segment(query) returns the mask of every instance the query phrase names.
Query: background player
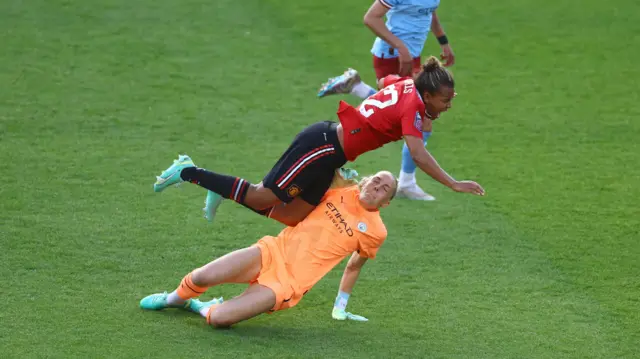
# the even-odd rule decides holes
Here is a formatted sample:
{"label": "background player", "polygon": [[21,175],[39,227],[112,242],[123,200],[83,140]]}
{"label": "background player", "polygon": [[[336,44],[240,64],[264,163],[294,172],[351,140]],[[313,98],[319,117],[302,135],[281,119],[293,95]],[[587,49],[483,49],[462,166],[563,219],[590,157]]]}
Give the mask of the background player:
{"label": "background player", "polygon": [[[387,237],[387,231],[379,214],[379,209],[389,204],[397,189],[397,183],[391,172],[383,171],[361,181],[359,185],[330,189],[318,207],[295,227],[287,227],[276,237],[266,236],[250,247],[234,251],[195,270],[185,276],[176,290],[170,293],[153,294],[142,299],[140,303],[142,309],[159,310],[171,307],[184,308],[202,314],[213,327],[226,327],[266,312],[278,311],[295,306],[310,289],[327,273],[349,254],[363,258],[375,258],[379,248]],[[204,303],[193,298],[201,296],[208,288],[224,283],[248,283],[249,287],[241,295],[226,302],[216,299]]]}
{"label": "background player", "polygon": [[287,225],[295,225],[314,209],[330,185],[335,171],[348,161],[353,161],[360,155],[392,142],[404,138],[413,159],[422,170],[441,183],[455,191],[483,195],[484,191],[480,185],[471,181],[457,181],[443,170],[423,145],[422,132],[431,130],[431,121],[450,108],[452,99],[455,95],[453,77],[435,57],[430,57],[415,81],[387,75],[382,81],[387,87],[364,101],[355,108],[341,100],[337,114],[341,124],[326,121],[311,125],[298,134],[292,143],[260,184],[252,184],[241,178],[224,175],[196,167],[188,156],[182,156],[158,177],[153,189],[158,193],[171,185],[186,181],[195,183],[225,198],[229,198],[263,215],[269,216]]}
{"label": "background player", "polygon": [[[442,50],[441,58],[445,61],[445,66],[454,65],[455,57],[436,12],[440,0],[375,0],[364,16],[364,23],[377,36],[372,47],[373,66],[378,80],[388,75],[395,74],[402,76],[409,76],[420,71],[421,61],[421,54],[430,29],[437,38]],[[327,83],[323,84],[318,94],[319,97],[340,93],[350,93],[364,99],[378,91],[362,81],[357,71],[349,68],[344,74],[330,79]],[[423,191],[418,185],[415,177],[416,165],[412,159],[406,143],[403,147],[398,196],[419,200],[436,200],[433,196]],[[425,145],[432,132],[426,131],[423,135]],[[386,14],[387,19],[386,24],[383,19]]]}

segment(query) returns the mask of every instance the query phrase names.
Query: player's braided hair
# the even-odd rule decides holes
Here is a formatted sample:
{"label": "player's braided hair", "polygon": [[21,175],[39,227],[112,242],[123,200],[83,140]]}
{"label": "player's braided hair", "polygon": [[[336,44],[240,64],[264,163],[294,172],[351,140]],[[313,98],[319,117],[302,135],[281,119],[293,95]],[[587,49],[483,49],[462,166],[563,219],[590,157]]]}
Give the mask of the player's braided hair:
{"label": "player's braided hair", "polygon": [[419,72],[414,81],[416,87],[420,94],[427,92],[431,94],[434,94],[438,92],[441,86],[444,86],[454,88],[454,80],[452,75],[441,63],[436,57],[430,56],[422,66],[422,70]]}

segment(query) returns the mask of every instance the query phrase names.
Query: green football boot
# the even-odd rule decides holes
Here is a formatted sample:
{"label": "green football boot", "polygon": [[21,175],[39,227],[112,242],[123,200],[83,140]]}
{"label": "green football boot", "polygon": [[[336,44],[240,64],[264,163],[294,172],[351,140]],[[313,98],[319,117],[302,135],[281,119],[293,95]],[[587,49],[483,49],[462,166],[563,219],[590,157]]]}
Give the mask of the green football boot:
{"label": "green football boot", "polygon": [[172,185],[177,185],[185,181],[181,179],[180,175],[183,169],[191,167],[195,167],[195,165],[189,156],[185,155],[179,155],[178,159],[174,161],[172,165],[164,171],[162,173],[160,176],[157,176],[157,180],[154,184],[154,192],[160,192]]}

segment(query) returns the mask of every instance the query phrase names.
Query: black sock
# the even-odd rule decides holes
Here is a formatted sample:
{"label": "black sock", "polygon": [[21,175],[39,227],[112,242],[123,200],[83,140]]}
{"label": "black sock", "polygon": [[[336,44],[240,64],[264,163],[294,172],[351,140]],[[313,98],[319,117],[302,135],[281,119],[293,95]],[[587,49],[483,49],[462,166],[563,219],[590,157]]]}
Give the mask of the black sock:
{"label": "black sock", "polygon": [[[183,180],[196,184],[220,195],[224,198],[235,200],[239,194],[245,194],[249,186],[249,183],[237,177],[219,174],[203,169],[195,167],[190,167],[182,170],[180,175]],[[241,182],[242,186],[238,186]],[[242,193],[242,189],[244,189],[244,193]],[[241,196],[244,200],[244,196]]]}
{"label": "black sock", "polygon": [[183,168],[180,175],[183,180],[196,184],[206,189],[214,192],[225,198],[230,199],[250,209],[255,212],[264,216],[268,216],[272,208],[259,210],[248,206],[244,201],[251,184],[247,181],[241,178],[220,174],[196,167]]}

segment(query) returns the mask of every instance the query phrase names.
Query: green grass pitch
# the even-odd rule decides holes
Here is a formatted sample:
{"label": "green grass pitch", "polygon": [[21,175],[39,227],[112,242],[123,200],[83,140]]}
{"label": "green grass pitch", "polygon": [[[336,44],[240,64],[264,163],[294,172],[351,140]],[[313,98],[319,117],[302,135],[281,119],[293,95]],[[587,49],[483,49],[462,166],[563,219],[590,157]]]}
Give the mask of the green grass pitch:
{"label": "green grass pitch", "polygon": [[[0,151],[2,158],[0,205],[0,358],[226,358],[230,357],[327,358],[350,357],[501,358],[640,358],[640,102],[639,81],[640,4],[637,0],[593,1],[442,1],[439,14],[458,59],[454,71],[458,94],[453,109],[436,122],[428,148],[455,178],[478,180],[488,192],[484,199],[452,193],[420,173],[419,182],[439,199],[431,204],[398,200],[382,213],[390,235],[375,261],[368,263],[349,303],[349,311],[369,317],[369,323],[333,322],[330,313],[344,263],[331,272],[294,309],[245,322],[228,331],[209,329],[201,318],[181,312],[149,313],[138,309],[138,300],[149,293],[173,289],[187,271],[227,252],[253,243],[264,234],[277,234],[280,225],[226,202],[212,226],[200,216],[205,191],[192,185],[158,194],[151,191],[154,178],[180,153],[189,153],[198,165],[259,181],[301,128],[315,121],[333,119],[339,97],[316,99],[318,84],[349,66],[359,69],[366,83],[375,81],[369,51],[373,38],[361,19],[371,1],[218,0],[214,1],[6,0],[0,2]],[[401,143],[395,143],[360,158],[353,166],[362,174],[381,169],[399,171]],[[222,286],[207,296],[234,296],[241,286]],[[437,54],[437,42],[430,37],[425,54]]]}

